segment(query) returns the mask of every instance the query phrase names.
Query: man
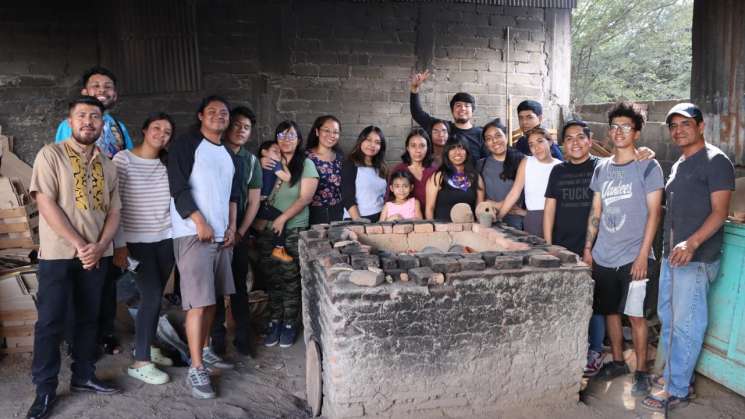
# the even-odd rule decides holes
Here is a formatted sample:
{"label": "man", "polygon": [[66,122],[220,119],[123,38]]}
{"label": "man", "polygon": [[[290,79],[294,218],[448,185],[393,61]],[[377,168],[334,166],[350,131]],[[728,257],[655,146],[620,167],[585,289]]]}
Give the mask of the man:
{"label": "man", "polygon": [[[543,112],[542,106],[539,102],[531,100],[525,100],[519,104],[517,108],[518,116],[518,121],[522,134],[512,146],[527,156],[532,155],[528,146],[528,140],[525,133],[536,127],[541,125],[543,118],[542,112]],[[563,161],[563,155],[554,138],[551,144],[551,153],[553,157]]]}
{"label": "man", "polygon": [[[133,144],[129,134],[123,122],[115,118],[110,112],[116,103],[118,98],[116,87],[116,78],[110,70],[97,66],[87,70],[82,77],[81,95],[94,97],[104,104],[105,110],[103,117],[103,128],[97,142],[98,147],[108,158],[112,158],[119,150],[132,148]],[[60,143],[71,136],[71,128],[66,118],[58,126],[55,142]]]}
{"label": "man", "polygon": [[[251,355],[253,351],[252,335],[250,331],[249,312],[246,278],[249,268],[248,246],[247,233],[258,211],[260,202],[260,193],[262,185],[262,173],[261,166],[257,158],[244,147],[250,138],[253,125],[255,124],[256,118],[252,110],[246,107],[240,106],[233,109],[230,116],[230,123],[225,139],[225,144],[238,158],[240,165],[240,198],[237,208],[237,220],[241,220],[236,233],[232,264],[232,270],[236,293],[231,295],[231,312],[236,324],[234,345],[237,351],[243,355]],[[216,315],[212,330],[211,346],[217,354],[222,355],[225,351],[225,341],[226,331],[224,326],[225,316],[224,299],[217,298]]]}
{"label": "man", "polygon": [[[453,121],[445,121],[448,125],[448,131],[451,138],[457,134],[463,137],[466,142],[474,162],[488,155],[484,148],[481,132],[482,128],[473,126],[473,113],[475,110],[475,98],[470,94],[463,92],[459,92],[454,95],[450,102],[450,107],[453,119]],[[431,132],[434,124],[438,121],[423,110],[421,104],[419,96],[419,90],[421,86],[430,76],[429,70],[413,75],[410,86],[410,111],[413,119],[427,132]]]}
{"label": "man", "polygon": [[71,137],[59,143],[47,145],[38,153],[34,163],[30,188],[31,197],[36,200],[40,214],[39,233],[40,240],[38,273],[39,283],[37,304],[38,318],[35,328],[32,368],[33,382],[36,386],[36,397],[28,413],[27,418],[40,418],[49,414],[56,399],[60,361],[59,345],[63,335],[69,299],[71,295],[75,315],[71,390],[108,394],[117,393],[117,389],[95,378],[95,354],[97,325],[102,289],[113,251],[111,242],[118,228],[120,204],[116,169],[109,159],[105,158],[95,144],[103,125],[104,105],[95,98],[83,96],[69,103],[68,123],[71,128]]}
{"label": "man", "polygon": [[[647,279],[653,260],[652,245],[660,217],[663,182],[662,170],[656,160],[639,161],[635,145],[638,140],[645,120],[637,105],[632,103],[618,103],[609,112],[609,133],[616,148],[613,155],[597,164],[590,185],[594,193],[584,249],[584,261],[592,266],[592,275],[595,282],[593,313],[606,315],[606,328],[610,338],[613,361],[604,365],[598,373],[598,377],[609,380],[629,372],[628,366],[624,361],[622,349],[623,340],[621,316],[626,310],[626,299],[631,282]],[[645,316],[629,315],[636,358],[636,369],[631,395],[642,396],[647,394],[651,385],[647,370],[647,328]]]}
{"label": "man", "polygon": [[[548,244],[560,245],[579,255],[583,253],[587,223],[591,208],[593,195],[590,184],[594,170],[600,159],[589,154],[592,145],[591,132],[586,122],[577,119],[567,121],[562,130],[563,145],[567,160],[552,169],[545,195],[543,226],[544,237]],[[602,364],[602,346],[605,333],[605,318],[599,314],[593,314],[590,321],[589,336],[589,346],[584,376],[589,377],[594,376],[599,370]]]}
{"label": "man", "polygon": [[191,362],[188,375],[193,397],[203,399],[214,398],[216,394],[211,384],[207,367],[224,369],[233,367],[216,355],[208,345],[208,339],[215,313],[215,306],[217,299],[235,292],[231,268],[232,246],[235,240],[237,204],[240,199],[240,168],[234,154],[222,144],[222,137],[228,126],[229,118],[229,107],[227,101],[218,96],[209,96],[202,101],[197,112],[198,124],[172,144],[169,154],[168,170],[172,201],[171,212],[175,258],[181,281],[182,307],[187,312],[185,326]]}
{"label": "man", "polygon": [[662,326],[660,343],[669,356],[663,374],[654,384],[665,386],[662,390],[646,398],[642,405],[654,410],[664,410],[666,404],[670,409],[686,404],[689,398],[689,386],[702,346],[707,324],[707,294],[709,285],[716,277],[719,268],[723,238],[723,224],[728,215],[729,201],[736,184],[733,164],[720,149],[706,142],[704,136],[704,123],[701,110],[692,103],[682,103],[675,106],[668,112],[666,120],[673,141],[683,154],[673,166],[665,188],[667,208],[664,226],[663,252],[658,301],[658,313]]}
{"label": "man", "polygon": [[[123,149],[132,149],[133,144],[125,125],[109,112],[117,102],[116,77],[112,72],[105,68],[96,66],[87,70],[82,77],[82,95],[96,98],[104,105],[105,109],[103,116],[103,127],[96,143],[100,151],[110,159],[119,151]],[[99,315],[98,342],[106,353],[114,354],[120,351],[118,339],[114,336],[114,321],[116,314],[116,280],[121,274],[121,270],[113,266],[109,267],[103,290],[103,303]],[[71,128],[66,118],[59,124],[56,135],[55,142],[60,143],[71,136]],[[75,323],[71,317],[68,321],[68,329]],[[68,330],[68,343],[72,342],[71,330]],[[72,308],[67,312],[72,313]]]}

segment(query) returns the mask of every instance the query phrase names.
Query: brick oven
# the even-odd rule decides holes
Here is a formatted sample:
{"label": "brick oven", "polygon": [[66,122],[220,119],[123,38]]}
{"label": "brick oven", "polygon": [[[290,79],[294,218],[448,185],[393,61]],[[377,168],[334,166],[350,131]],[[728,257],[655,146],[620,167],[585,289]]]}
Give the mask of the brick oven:
{"label": "brick oven", "polygon": [[363,224],[343,223],[316,226],[301,234],[300,249],[302,276],[303,318],[307,348],[306,369],[308,401],[315,414],[331,418],[362,417],[494,417],[519,407],[576,403],[586,357],[588,323],[591,313],[593,283],[587,266],[579,262],[575,254],[509,227],[487,227],[470,223],[436,223],[428,222]]}

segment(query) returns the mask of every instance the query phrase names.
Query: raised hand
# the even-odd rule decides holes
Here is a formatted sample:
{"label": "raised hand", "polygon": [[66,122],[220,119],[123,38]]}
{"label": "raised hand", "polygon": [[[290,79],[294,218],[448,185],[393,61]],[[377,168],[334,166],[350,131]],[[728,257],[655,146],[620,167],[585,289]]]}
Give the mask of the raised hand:
{"label": "raised hand", "polygon": [[428,79],[431,74],[428,69],[423,72],[413,74],[411,80],[410,88],[412,93],[418,93],[419,89],[424,82]]}

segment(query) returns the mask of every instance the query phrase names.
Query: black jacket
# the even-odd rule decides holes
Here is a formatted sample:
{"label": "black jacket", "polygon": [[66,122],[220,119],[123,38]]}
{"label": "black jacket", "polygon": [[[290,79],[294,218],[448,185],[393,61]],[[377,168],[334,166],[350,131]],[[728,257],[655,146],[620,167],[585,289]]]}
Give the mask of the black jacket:
{"label": "black jacket", "polygon": [[[187,218],[195,211],[199,210],[192,196],[189,180],[194,164],[196,150],[205,136],[197,129],[193,129],[177,138],[169,148],[167,169],[171,194],[177,211],[182,218]],[[240,193],[241,165],[237,157],[229,148],[225,147],[232,159],[235,169],[233,177],[230,198],[230,202],[240,203]]]}

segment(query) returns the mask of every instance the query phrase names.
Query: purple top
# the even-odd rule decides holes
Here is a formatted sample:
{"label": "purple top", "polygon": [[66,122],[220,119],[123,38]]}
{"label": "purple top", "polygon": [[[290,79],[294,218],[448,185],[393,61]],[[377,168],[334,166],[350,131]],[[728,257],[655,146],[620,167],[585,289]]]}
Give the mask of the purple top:
{"label": "purple top", "polygon": [[337,205],[341,203],[341,169],[342,163],[337,152],[334,161],[326,161],[321,159],[317,154],[309,149],[306,154],[309,159],[313,161],[319,174],[319,180],[317,188],[312,201],[311,206],[323,207]]}

